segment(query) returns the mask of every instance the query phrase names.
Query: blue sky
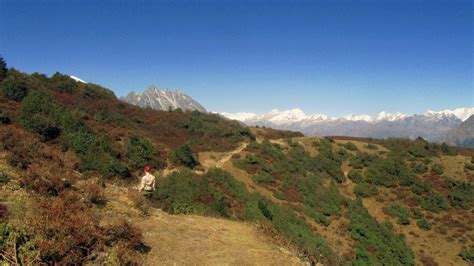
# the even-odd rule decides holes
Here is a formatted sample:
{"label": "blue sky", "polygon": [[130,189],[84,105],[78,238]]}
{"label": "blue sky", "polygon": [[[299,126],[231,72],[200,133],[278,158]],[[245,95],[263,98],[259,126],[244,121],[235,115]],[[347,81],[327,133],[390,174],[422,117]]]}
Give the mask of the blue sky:
{"label": "blue sky", "polygon": [[387,1],[288,1],[99,1],[44,1],[0,0],[0,52],[11,66],[24,71],[51,74],[57,71],[76,76],[112,89],[120,96],[132,90],[141,91],[151,85],[184,91],[213,111],[236,111],[265,112],[273,108],[286,109],[298,107],[309,113],[323,113],[336,116],[352,113],[376,114],[380,111],[418,113],[430,108],[436,110],[460,107],[474,107],[473,62],[473,7],[471,1]]}

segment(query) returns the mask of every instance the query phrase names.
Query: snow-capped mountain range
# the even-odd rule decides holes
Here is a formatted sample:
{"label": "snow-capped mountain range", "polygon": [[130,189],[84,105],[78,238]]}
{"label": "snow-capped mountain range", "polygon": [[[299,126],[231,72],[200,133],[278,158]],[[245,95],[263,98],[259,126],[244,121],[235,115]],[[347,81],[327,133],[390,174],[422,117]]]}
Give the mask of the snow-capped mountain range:
{"label": "snow-capped mountain range", "polygon": [[[367,115],[357,115],[351,114],[339,117],[332,117],[322,114],[317,114],[307,115],[299,108],[289,110],[281,111],[274,109],[267,113],[259,114],[245,112],[231,113],[224,112],[220,114],[230,119],[237,120],[243,122],[271,122],[277,124],[285,124],[303,121],[310,122],[308,121],[317,122],[334,121],[339,120],[373,122],[390,121],[394,121],[401,120],[409,116],[400,112],[390,113],[382,111],[375,117]],[[474,108],[460,108],[452,110],[434,111],[430,110],[418,115],[422,115],[426,117],[437,118],[450,117],[457,118],[464,121],[474,114]]]}
{"label": "snow-capped mountain range", "polygon": [[442,141],[445,137],[447,132],[456,127],[472,115],[474,115],[474,108],[460,108],[452,110],[435,111],[429,110],[421,114],[409,115],[397,112],[397,113],[380,112],[377,116],[373,117],[368,115],[347,115],[340,117],[332,117],[322,114],[318,114],[306,115],[300,108],[290,110],[280,111],[276,109],[264,114],[247,113],[243,112],[239,113],[220,113],[225,117],[243,122],[248,125],[255,126],[265,126],[280,129],[301,131],[307,135],[339,135],[361,137],[373,137],[377,138],[392,137],[414,137],[421,136],[432,141]]}
{"label": "snow-capped mountain range", "polygon": [[196,110],[202,112],[207,112],[203,106],[186,94],[177,91],[163,90],[159,89],[154,86],[150,86],[148,89],[140,93],[131,92],[126,96],[121,98],[123,101],[146,108],[151,108],[157,110],[165,110],[165,111],[178,109],[179,108],[185,111],[192,110],[190,111]]}

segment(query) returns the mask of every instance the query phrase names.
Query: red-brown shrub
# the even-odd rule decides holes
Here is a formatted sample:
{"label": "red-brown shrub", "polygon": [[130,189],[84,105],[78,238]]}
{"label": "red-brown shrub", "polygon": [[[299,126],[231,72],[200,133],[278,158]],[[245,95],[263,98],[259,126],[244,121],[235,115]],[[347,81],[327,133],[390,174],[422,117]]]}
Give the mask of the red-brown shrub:
{"label": "red-brown shrub", "polygon": [[0,223],[1,223],[5,222],[8,218],[9,215],[8,211],[7,206],[1,203],[0,204]]}
{"label": "red-brown shrub", "polygon": [[103,241],[104,237],[99,226],[99,220],[86,205],[82,203],[81,197],[76,193],[71,191],[66,191],[57,197],[40,199],[37,205],[37,214],[32,219],[31,223],[41,237],[37,241],[38,248],[41,252],[42,261],[49,264],[83,264],[93,252],[103,247]]}

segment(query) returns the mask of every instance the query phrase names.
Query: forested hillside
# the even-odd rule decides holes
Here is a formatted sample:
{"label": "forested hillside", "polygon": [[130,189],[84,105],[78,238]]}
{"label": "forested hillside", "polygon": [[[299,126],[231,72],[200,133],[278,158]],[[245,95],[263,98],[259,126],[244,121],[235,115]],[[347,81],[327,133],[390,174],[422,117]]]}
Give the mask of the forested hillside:
{"label": "forested hillside", "polygon": [[[0,73],[0,184],[0,247],[2,259],[12,264],[76,264],[89,263],[122,264],[151,262],[160,254],[170,261],[183,250],[170,251],[165,247],[186,236],[164,237],[163,227],[172,228],[174,216],[182,234],[193,233],[185,230],[191,222],[183,220],[182,215],[213,217],[205,223],[233,226],[229,223],[219,223],[216,218],[239,222],[247,237],[255,227],[268,243],[290,250],[290,255],[280,252],[282,260],[298,257],[301,262],[317,262],[330,265],[416,265],[470,264],[474,259],[474,219],[473,206],[474,150],[430,143],[421,138],[415,140],[399,139],[374,140],[339,137],[309,138],[299,133],[262,128],[249,128],[214,114],[144,109],[119,101],[112,91],[97,85],[78,82],[58,72],[50,77],[37,73],[26,74],[14,69],[1,68]],[[155,192],[146,198],[132,190],[143,165],[151,165],[158,178]],[[234,257],[244,256],[245,246],[240,250],[226,250]],[[187,262],[182,256],[174,260],[184,263],[192,263],[193,253],[189,251]],[[142,234],[145,229],[148,235],[162,236],[163,241],[153,241]],[[200,250],[200,256],[206,256],[212,250]],[[157,208],[172,215],[157,214]]]}

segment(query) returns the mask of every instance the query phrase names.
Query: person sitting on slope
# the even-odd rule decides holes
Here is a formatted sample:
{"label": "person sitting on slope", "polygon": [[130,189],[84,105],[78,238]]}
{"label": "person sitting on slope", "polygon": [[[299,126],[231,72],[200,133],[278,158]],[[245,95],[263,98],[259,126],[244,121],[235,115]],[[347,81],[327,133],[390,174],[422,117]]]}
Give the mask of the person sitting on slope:
{"label": "person sitting on slope", "polygon": [[144,168],[145,175],[141,178],[141,181],[138,187],[136,188],[140,191],[149,193],[155,191],[155,176],[150,173],[151,167],[147,165],[145,165]]}

